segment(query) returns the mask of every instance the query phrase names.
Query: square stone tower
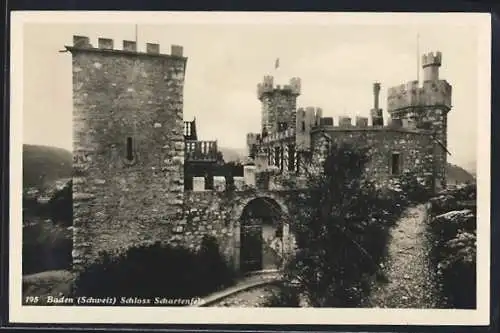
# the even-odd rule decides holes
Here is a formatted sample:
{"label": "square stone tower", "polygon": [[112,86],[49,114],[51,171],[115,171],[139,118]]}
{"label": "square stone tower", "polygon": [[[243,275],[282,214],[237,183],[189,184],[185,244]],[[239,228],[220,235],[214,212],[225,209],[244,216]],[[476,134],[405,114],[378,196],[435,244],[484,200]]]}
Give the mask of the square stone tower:
{"label": "square stone tower", "polygon": [[274,77],[269,75],[264,77],[263,82],[258,84],[257,89],[258,98],[262,103],[262,115],[261,120],[262,126],[262,134],[264,135],[284,131],[290,128],[295,128],[296,122],[296,108],[297,98],[301,92],[301,82],[300,78],[291,78],[289,84],[282,86],[278,85],[274,86]]}
{"label": "square stone tower", "polygon": [[429,129],[433,131],[433,137],[435,141],[434,158],[434,177],[436,181],[435,188],[439,189],[447,186],[446,178],[447,150],[447,117],[448,113],[451,109],[452,87],[447,81],[439,78],[439,68],[442,63],[442,56],[441,52],[431,53],[422,55],[422,65],[424,77],[422,87],[417,80],[396,87],[390,88],[388,92],[388,111],[393,119],[408,119],[415,122],[419,128]]}
{"label": "square stone tower", "polygon": [[97,47],[93,47],[87,37],[74,36],[73,45],[65,47],[72,55],[73,83],[73,134],[74,160],[73,164],[74,238],[73,260],[76,270],[89,263],[103,250],[124,250],[131,246],[159,240],[169,241],[172,222],[181,214],[183,191],[183,166],[184,160],[183,87],[187,60],[183,55],[182,46],[171,46],[171,54],[161,54],[159,44],[147,43],[147,52],[137,52],[137,44],[132,41],[123,41],[122,49],[116,49],[112,39],[99,38]]}

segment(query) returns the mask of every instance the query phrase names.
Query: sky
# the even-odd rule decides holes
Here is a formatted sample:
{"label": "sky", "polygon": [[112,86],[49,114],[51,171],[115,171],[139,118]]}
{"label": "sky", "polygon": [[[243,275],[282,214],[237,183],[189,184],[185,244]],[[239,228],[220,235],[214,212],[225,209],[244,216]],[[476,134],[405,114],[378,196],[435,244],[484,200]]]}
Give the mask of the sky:
{"label": "sky", "polygon": [[[184,91],[184,120],[191,120],[196,116],[198,136],[203,140],[218,140],[219,146],[239,149],[245,148],[246,132],[260,132],[261,105],[257,97],[257,84],[268,74],[275,75],[277,83],[285,84],[292,77],[300,77],[302,81],[302,93],[298,98],[298,107],[314,106],[323,108],[323,116],[368,116],[373,104],[373,84],[376,80],[382,84],[380,99],[386,120],[386,93],[388,88],[417,78],[417,55],[439,50],[444,55],[439,75],[453,86],[452,107],[448,117],[448,136],[449,162],[469,168],[476,161],[478,85],[477,31],[472,26],[464,24],[442,25],[407,24],[403,25],[336,25],[246,24],[138,24],[138,49],[144,51],[146,42],[159,43],[162,53],[168,53],[172,44],[183,45],[187,63]],[[49,145],[72,150],[72,83],[71,54],[58,52],[71,44],[73,35],[87,35],[96,46],[98,37],[115,39],[115,48],[121,47],[121,40],[135,40],[135,26],[132,22],[128,24],[50,23],[30,23],[24,25],[23,64],[23,143]],[[276,58],[280,58],[280,68],[274,69]]]}

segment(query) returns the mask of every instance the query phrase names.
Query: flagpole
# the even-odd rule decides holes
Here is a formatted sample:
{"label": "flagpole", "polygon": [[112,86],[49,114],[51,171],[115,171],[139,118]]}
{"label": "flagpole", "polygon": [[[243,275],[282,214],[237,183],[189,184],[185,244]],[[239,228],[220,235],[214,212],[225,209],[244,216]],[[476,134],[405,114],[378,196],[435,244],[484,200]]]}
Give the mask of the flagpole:
{"label": "flagpole", "polygon": [[416,49],[417,55],[416,53],[417,59],[417,81],[420,82],[420,78],[419,80],[420,74],[420,40],[420,36],[418,32],[417,34],[417,42]]}
{"label": "flagpole", "polygon": [[135,24],[135,40],[137,46],[138,40],[138,24]]}

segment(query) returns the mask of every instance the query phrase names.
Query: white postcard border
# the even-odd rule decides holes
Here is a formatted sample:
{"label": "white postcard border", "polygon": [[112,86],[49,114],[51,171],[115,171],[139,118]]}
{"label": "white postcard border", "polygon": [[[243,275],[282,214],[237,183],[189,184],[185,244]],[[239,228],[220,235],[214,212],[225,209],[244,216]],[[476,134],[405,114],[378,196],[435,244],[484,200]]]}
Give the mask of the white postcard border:
{"label": "white postcard border", "polygon": [[[490,176],[491,46],[491,17],[486,13],[299,13],[161,12],[36,12],[11,12],[11,96],[10,198],[10,268],[9,275],[10,323],[58,323],[65,324],[84,323],[101,324],[105,323],[124,324],[292,324],[369,325],[489,325],[490,305]],[[21,299],[22,208],[21,203],[22,184],[23,92],[23,24],[28,23],[64,23],[87,22],[123,23],[172,24],[176,23],[237,24],[304,24],[395,25],[400,24],[461,25],[468,24],[478,27],[478,152],[477,163],[478,203],[477,250],[477,310],[355,309],[328,309],[306,308],[297,309],[275,308],[194,308],[134,307],[22,306]]]}

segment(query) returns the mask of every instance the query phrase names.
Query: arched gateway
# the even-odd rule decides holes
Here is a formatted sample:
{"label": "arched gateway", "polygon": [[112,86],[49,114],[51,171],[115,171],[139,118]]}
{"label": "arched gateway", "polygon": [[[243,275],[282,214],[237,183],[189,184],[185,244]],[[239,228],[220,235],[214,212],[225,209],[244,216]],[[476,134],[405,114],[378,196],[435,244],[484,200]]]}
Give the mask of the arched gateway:
{"label": "arched gateway", "polygon": [[240,271],[244,273],[255,271],[273,269],[280,269],[283,264],[290,247],[290,239],[286,208],[283,204],[279,204],[276,200],[269,197],[259,197],[251,200],[243,207],[239,220],[239,230],[236,235],[239,239],[239,253],[238,258]]}

